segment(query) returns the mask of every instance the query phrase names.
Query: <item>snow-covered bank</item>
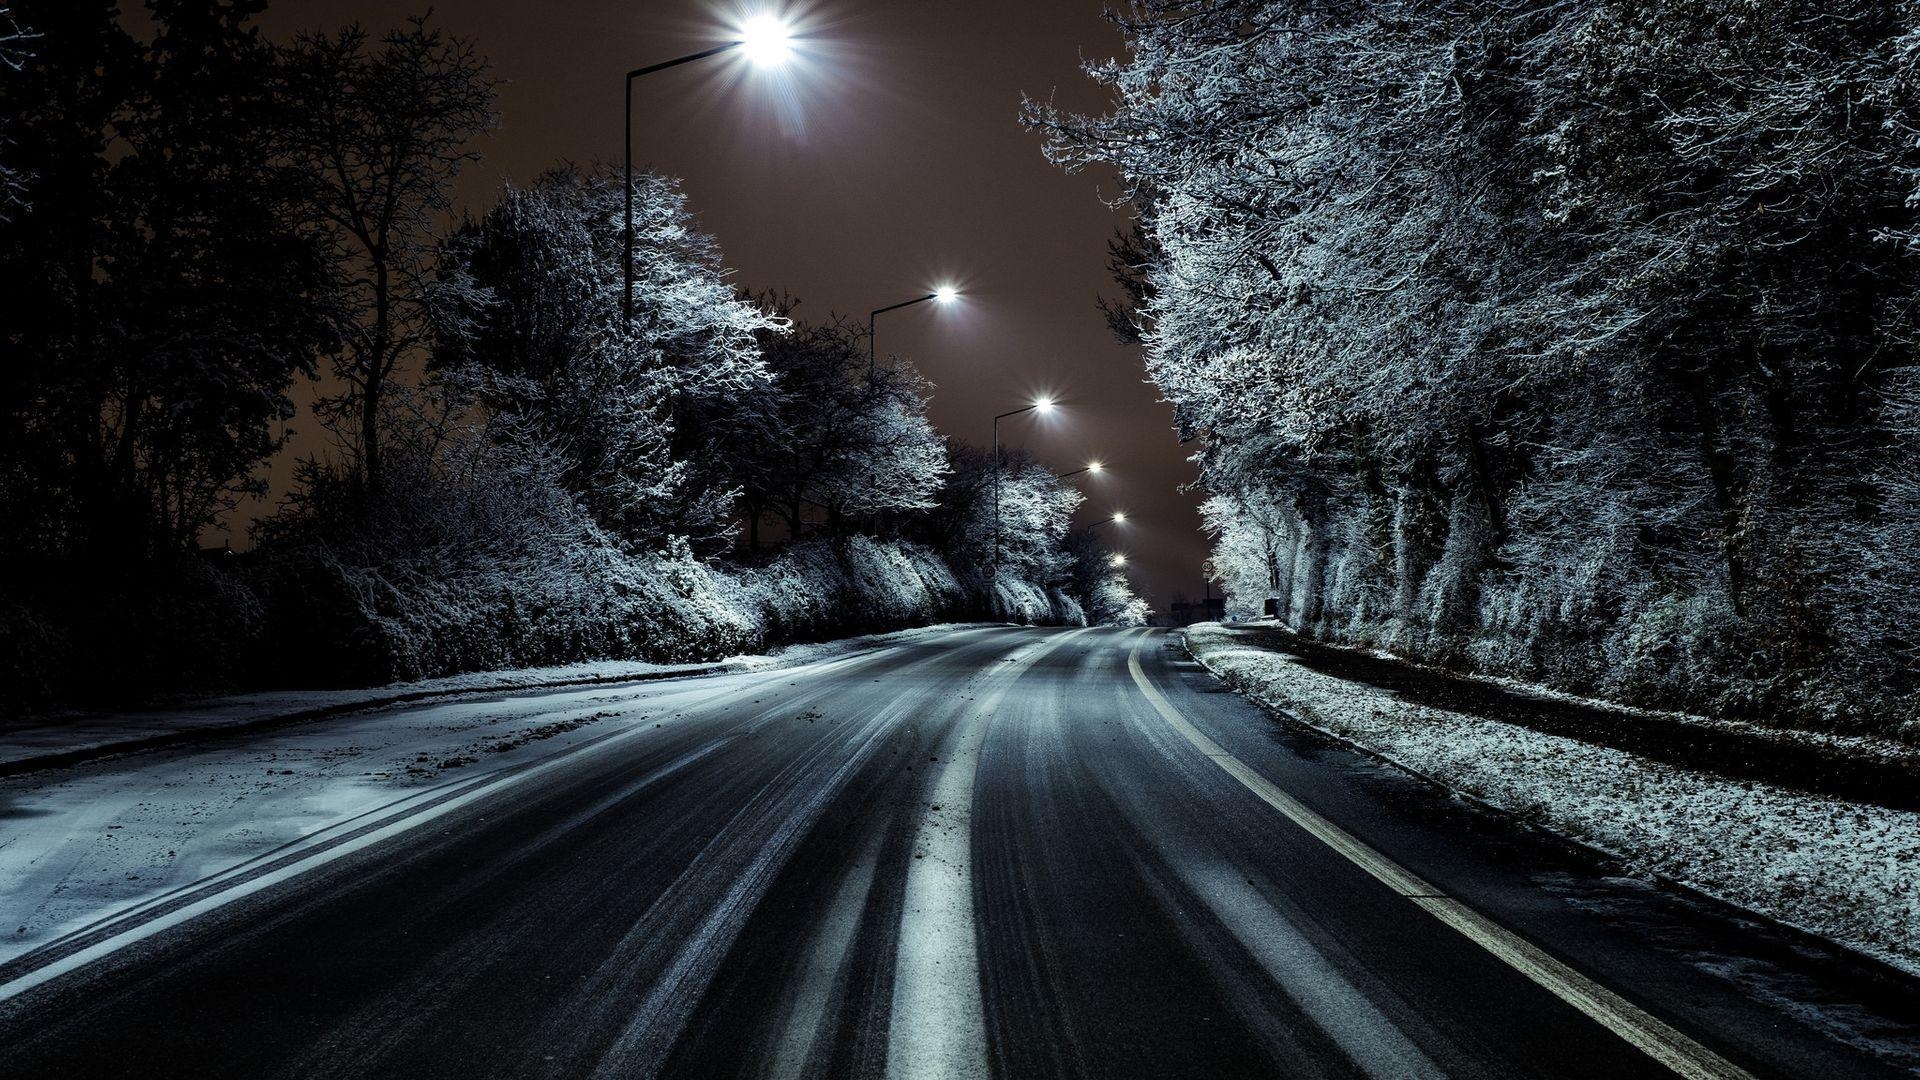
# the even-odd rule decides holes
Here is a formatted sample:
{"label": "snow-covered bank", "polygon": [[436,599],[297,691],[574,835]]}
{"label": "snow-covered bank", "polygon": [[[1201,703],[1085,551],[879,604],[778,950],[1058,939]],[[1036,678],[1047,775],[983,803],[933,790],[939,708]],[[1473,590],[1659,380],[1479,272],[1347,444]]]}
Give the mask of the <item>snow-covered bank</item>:
{"label": "snow-covered bank", "polygon": [[[994,627],[948,625],[800,647],[769,656],[737,657],[727,663],[736,673],[715,678],[663,680],[636,685],[582,686],[502,697],[484,693],[401,709],[375,709],[173,752],[95,762],[68,769],[0,779],[0,965],[92,921],[154,902],[292,844],[316,845],[377,818],[405,815],[466,785],[505,775],[542,757],[605,738],[644,737],[651,728],[670,726],[691,706],[733,695],[758,695],[767,684],[752,673],[778,668],[800,686],[753,723],[786,721],[805,706],[813,677],[929,636],[995,633]],[[468,690],[500,689],[504,682],[462,676]]]}
{"label": "snow-covered bank", "polygon": [[1392,693],[1310,670],[1281,652],[1251,647],[1240,632],[1213,623],[1190,627],[1185,638],[1194,657],[1248,697],[1371,750],[1410,770],[1578,840],[1617,854],[1637,867],[1873,955],[1910,972],[1920,973],[1920,814],[1807,794],[1663,764],[1626,752],[1464,713],[1411,703]]}
{"label": "snow-covered bank", "polygon": [[459,695],[574,686],[588,686],[767,669],[814,662],[952,631],[966,625],[945,623],[880,634],[787,646],[767,653],[737,655],[715,663],[657,664],[638,661],[607,661],[477,672],[356,689],[266,692],[232,695],[177,706],[112,713],[67,713],[0,723],[0,776],[154,746],[198,735],[208,736],[325,718],[348,712]]}

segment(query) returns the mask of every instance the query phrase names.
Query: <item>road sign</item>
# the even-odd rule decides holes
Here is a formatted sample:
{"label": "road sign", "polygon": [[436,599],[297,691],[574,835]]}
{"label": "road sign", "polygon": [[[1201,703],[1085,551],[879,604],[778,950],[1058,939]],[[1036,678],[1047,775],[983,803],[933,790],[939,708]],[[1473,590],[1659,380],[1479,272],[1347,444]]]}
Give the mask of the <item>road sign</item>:
{"label": "road sign", "polygon": [[1214,562],[1210,559],[1203,562],[1202,570],[1204,575],[1209,578],[1217,576]]}

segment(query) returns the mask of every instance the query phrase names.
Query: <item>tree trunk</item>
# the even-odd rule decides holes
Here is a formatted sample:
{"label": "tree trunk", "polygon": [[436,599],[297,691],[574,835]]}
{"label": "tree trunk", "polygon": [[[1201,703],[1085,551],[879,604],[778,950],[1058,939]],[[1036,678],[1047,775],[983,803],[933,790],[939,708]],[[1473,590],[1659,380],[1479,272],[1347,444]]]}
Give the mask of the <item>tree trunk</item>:
{"label": "tree trunk", "polygon": [[1729,598],[1736,615],[1745,620],[1749,572],[1743,549],[1742,530],[1742,501],[1736,461],[1726,445],[1724,428],[1720,420],[1714,385],[1705,367],[1685,372],[1683,380],[1700,431],[1700,451],[1708,472],[1713,500],[1718,516],[1719,538],[1728,580]]}
{"label": "tree trunk", "polygon": [[1468,426],[1466,445],[1468,461],[1476,492],[1485,510],[1490,531],[1488,553],[1493,559],[1509,537],[1503,499],[1489,464],[1486,446],[1481,427],[1476,423]]}
{"label": "tree trunk", "polygon": [[381,460],[378,424],[391,332],[391,304],[389,270],[386,259],[376,246],[374,250],[374,326],[371,352],[362,365],[363,384],[361,397],[360,438],[362,476],[368,490],[377,490],[381,477]]}

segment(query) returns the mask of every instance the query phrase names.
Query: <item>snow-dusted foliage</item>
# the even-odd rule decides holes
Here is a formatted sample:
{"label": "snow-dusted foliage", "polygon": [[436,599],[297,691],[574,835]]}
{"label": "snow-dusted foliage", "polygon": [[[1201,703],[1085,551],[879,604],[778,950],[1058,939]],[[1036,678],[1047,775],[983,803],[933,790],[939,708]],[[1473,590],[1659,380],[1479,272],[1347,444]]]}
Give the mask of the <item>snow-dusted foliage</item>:
{"label": "snow-dusted foliage", "polygon": [[811,640],[851,631],[931,623],[970,612],[969,597],[949,566],[935,553],[919,545],[903,541],[887,542],[856,535],[839,542],[821,539],[794,544],[763,565],[735,572],[760,631],[772,642]]}
{"label": "snow-dusted foliage", "polygon": [[[875,366],[868,357],[863,330],[840,318],[819,324],[796,323],[785,332],[761,331],[761,354],[771,379],[760,392],[742,395],[709,408],[706,419],[715,432],[713,464],[731,470],[742,486],[741,508],[748,525],[750,546],[756,547],[762,517],[776,514],[789,536],[802,536],[815,526],[838,532],[851,520],[924,511],[934,508],[946,470],[943,443],[926,416],[927,383],[907,364]],[[781,296],[768,301],[785,327],[796,302]]]}
{"label": "snow-dusted foliage", "polygon": [[[695,230],[673,183],[649,175],[636,185],[636,295],[631,329],[622,310],[620,186],[568,167],[504,193],[498,205],[450,239],[437,269],[434,352],[424,385],[391,388],[379,433],[383,474],[372,484],[355,470],[310,466],[295,503],[261,531],[272,639],[295,666],[350,683],[422,678],[475,669],[607,659],[707,660],[775,644],[998,613],[1027,622],[1084,622],[1082,602],[1065,591],[1057,549],[1077,497],[1030,459],[1011,458],[1005,482],[1008,564],[996,587],[980,558],[992,536],[980,504],[952,535],[932,526],[949,504],[947,451],[925,418],[924,385],[909,369],[869,368],[859,334],[840,323],[793,327],[784,303],[750,304],[730,290],[711,240]],[[786,545],[769,554],[750,542],[744,566],[716,560],[743,524],[768,507],[787,518]],[[1107,599],[1124,616],[1126,598]]]}
{"label": "snow-dusted foliage", "polygon": [[1084,621],[1091,605],[1090,579],[1076,573],[1077,558],[1070,534],[1072,514],[1084,497],[1025,451],[1002,451],[997,470],[992,452],[959,443],[947,447],[948,474],[935,506],[918,519],[917,531],[946,556],[966,585],[990,598],[991,612],[1016,622]]}
{"label": "snow-dusted foliage", "polygon": [[[491,667],[614,658],[703,659],[797,638],[1004,612],[1028,622],[1127,616],[1129,594],[1072,577],[1060,549],[1076,496],[1022,457],[1006,462],[1000,552],[981,497],[995,474],[975,457],[969,484],[949,484],[950,452],[926,418],[927,385],[906,364],[872,367],[861,329],[838,320],[793,329],[782,302],[742,297],[672,179],[643,174],[628,191],[609,169],[558,168],[461,220],[454,183],[494,121],[495,81],[478,46],[421,15],[386,31],[354,25],[271,43],[253,26],[264,0],[146,0],[147,17],[126,21],[111,0],[0,0],[0,337],[7,349],[0,414],[0,711],[52,700],[308,683],[368,683]],[[337,443],[298,468],[294,489],[244,553],[199,545],[244,496],[259,495],[298,415],[288,391],[298,376],[322,379],[317,414]],[[763,517],[786,524],[770,552],[758,534]]]}
{"label": "snow-dusted foliage", "polygon": [[1088,527],[1070,530],[1064,544],[1065,576],[1061,587],[1082,605],[1087,622],[1098,625],[1136,626],[1145,624],[1149,611],[1145,600],[1134,594],[1121,566],[1115,560],[1116,554],[1101,543],[1096,531]]}
{"label": "snow-dusted foliage", "polygon": [[[482,429],[463,428],[423,453],[421,440],[389,430],[387,468],[407,495],[369,502],[351,474],[309,476],[304,504],[277,520],[266,539],[270,562],[262,580],[270,618],[267,654],[285,658],[276,679],[368,684],[486,669],[603,659],[712,660],[777,644],[975,616],[984,609],[938,554],[916,544],[855,535],[794,543],[766,562],[744,568],[697,558],[684,538],[668,537],[655,548],[639,548],[607,533],[558,481],[567,464],[557,457],[504,449]],[[1029,621],[1076,620],[1078,608],[1041,600]]]}
{"label": "snow-dusted foliage", "polygon": [[695,228],[675,182],[647,174],[635,179],[634,307],[631,320],[622,312],[624,200],[619,179],[566,167],[550,172],[525,189],[507,188],[494,208],[453,238],[442,257],[435,365],[443,380],[471,392],[496,419],[493,429],[515,446],[552,448],[564,461],[562,480],[604,529],[642,545],[672,534],[707,540],[726,532],[734,489],[705,464],[716,433],[701,431],[703,421],[731,402],[771,391],[754,334],[778,332],[785,323],[734,297],[712,240]]}
{"label": "snow-dusted foliage", "polygon": [[1117,16],[1131,40],[1128,58],[1092,69],[1115,95],[1114,113],[1088,119],[1031,104],[1025,115],[1063,166],[1114,165],[1124,174],[1142,227],[1114,251],[1126,301],[1109,305],[1119,330],[1146,343],[1151,374],[1173,402],[1184,433],[1200,436],[1209,515],[1234,610],[1255,614],[1270,597],[1292,625],[1330,637],[1631,698],[1831,724],[1910,724],[1919,614],[1911,406],[1920,174],[1920,7],[1867,0],[1768,0],[1732,5],[1636,0],[1493,7],[1396,0],[1357,6],[1315,0],[1139,1]]}

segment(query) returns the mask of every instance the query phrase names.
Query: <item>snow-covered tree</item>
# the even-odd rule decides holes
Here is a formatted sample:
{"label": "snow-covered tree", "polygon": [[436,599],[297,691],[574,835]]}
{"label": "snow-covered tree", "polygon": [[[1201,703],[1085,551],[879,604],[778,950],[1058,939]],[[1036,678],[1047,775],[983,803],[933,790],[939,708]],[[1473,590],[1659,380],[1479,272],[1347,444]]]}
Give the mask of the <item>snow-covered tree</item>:
{"label": "snow-covered tree", "polygon": [[1149,613],[1145,600],[1134,593],[1125,575],[1124,567],[1116,561],[1116,553],[1102,543],[1093,529],[1075,528],[1069,531],[1064,543],[1064,576],[1060,586],[1080,603],[1090,624],[1101,625],[1135,626],[1144,624]]}
{"label": "snow-covered tree", "polygon": [[440,377],[469,388],[515,439],[557,452],[566,463],[563,480],[606,529],[648,543],[670,534],[707,539],[725,530],[735,489],[706,459],[708,446],[720,437],[710,424],[730,404],[765,392],[769,384],[754,335],[784,325],[734,296],[710,239],[696,230],[674,183],[651,174],[635,180],[635,311],[631,324],[622,316],[623,201],[619,179],[566,167],[547,173],[526,189],[507,188],[494,208],[458,233],[441,263],[435,367]]}
{"label": "snow-covered tree", "polygon": [[[883,515],[893,517],[933,508],[946,471],[944,447],[925,415],[926,383],[907,364],[874,366],[867,356],[863,330],[842,318],[816,324],[802,323],[761,332],[762,357],[773,380],[761,393],[733,400],[712,416],[708,427],[726,439],[719,453],[731,461],[743,486],[742,513],[748,519],[749,547],[757,546],[758,518],[769,510],[784,519],[788,536],[802,536],[812,515],[824,515],[827,528],[838,531]],[[796,303],[789,298],[768,298],[785,325]]]}
{"label": "snow-covered tree", "polygon": [[948,476],[935,509],[928,516],[923,526],[929,539],[970,575],[984,580],[1000,574],[1041,584],[1060,584],[1065,570],[1065,545],[1074,511],[1085,498],[1070,486],[1059,481],[1050,469],[1025,451],[1002,451],[997,474],[991,452],[960,443],[948,444]]}
{"label": "snow-covered tree", "polygon": [[1900,623],[1920,614],[1886,569],[1907,564],[1900,477],[1913,435],[1898,422],[1914,334],[1919,7],[1866,0],[1769,0],[1730,6],[1654,0],[1492,7],[1389,0],[1359,6],[1319,0],[1137,1],[1115,17],[1129,37],[1129,57],[1091,69],[1115,96],[1111,115],[1081,118],[1031,103],[1024,114],[1062,166],[1115,165],[1128,184],[1141,229],[1113,248],[1123,299],[1107,305],[1120,332],[1138,337],[1185,433],[1199,437],[1209,514],[1237,608],[1254,611],[1270,595],[1299,627],[1452,661],[1689,705],[1824,712],[1833,688],[1864,682],[1896,701],[1906,676],[1860,669],[1858,658],[1912,646]]}

